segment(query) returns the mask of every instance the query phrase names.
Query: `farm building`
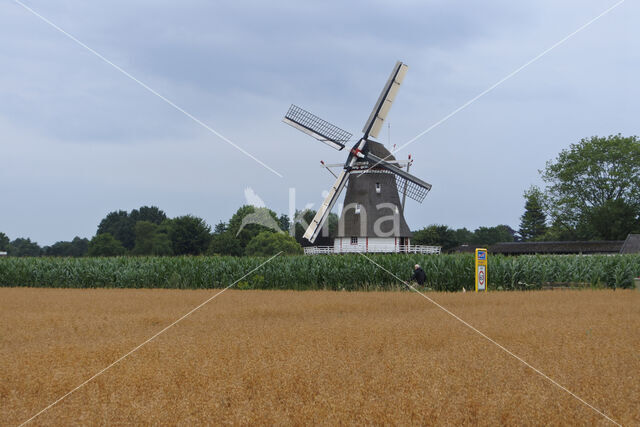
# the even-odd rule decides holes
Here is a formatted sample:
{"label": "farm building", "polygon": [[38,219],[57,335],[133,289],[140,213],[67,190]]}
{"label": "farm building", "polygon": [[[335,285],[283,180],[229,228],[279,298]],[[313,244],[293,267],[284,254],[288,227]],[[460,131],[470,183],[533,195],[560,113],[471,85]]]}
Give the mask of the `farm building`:
{"label": "farm building", "polygon": [[[561,241],[519,242],[501,242],[489,246],[489,252],[493,254],[512,255],[557,254],[557,255],[578,254],[588,255],[593,254],[623,254],[640,253],[640,234],[629,234],[626,240],[612,241]],[[461,245],[453,251],[463,253],[473,253],[476,248],[486,247],[486,245]]]}
{"label": "farm building", "polygon": [[624,241],[557,241],[553,242],[511,242],[497,243],[490,246],[489,252],[494,254],[513,255],[540,254],[605,254],[616,254],[620,253]]}

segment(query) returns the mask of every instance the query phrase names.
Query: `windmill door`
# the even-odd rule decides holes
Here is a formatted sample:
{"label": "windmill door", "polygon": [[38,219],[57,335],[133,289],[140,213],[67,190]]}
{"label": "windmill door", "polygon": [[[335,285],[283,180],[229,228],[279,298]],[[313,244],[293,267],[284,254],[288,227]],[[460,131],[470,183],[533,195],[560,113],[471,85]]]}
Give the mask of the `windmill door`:
{"label": "windmill door", "polygon": [[400,240],[399,245],[400,243],[399,251],[402,252],[406,252],[407,250],[407,248],[408,238],[404,237],[400,237]]}

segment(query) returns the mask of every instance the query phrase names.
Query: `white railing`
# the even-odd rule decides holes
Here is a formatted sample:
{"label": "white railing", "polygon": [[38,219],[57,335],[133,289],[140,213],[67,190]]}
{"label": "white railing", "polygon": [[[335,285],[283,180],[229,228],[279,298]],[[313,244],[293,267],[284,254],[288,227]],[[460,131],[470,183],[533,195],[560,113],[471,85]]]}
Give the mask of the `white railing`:
{"label": "white railing", "polygon": [[430,254],[441,254],[441,246],[404,245],[397,246],[385,245],[369,245],[346,245],[341,248],[332,246],[320,246],[304,247],[304,255],[332,254],[341,253],[407,253]]}

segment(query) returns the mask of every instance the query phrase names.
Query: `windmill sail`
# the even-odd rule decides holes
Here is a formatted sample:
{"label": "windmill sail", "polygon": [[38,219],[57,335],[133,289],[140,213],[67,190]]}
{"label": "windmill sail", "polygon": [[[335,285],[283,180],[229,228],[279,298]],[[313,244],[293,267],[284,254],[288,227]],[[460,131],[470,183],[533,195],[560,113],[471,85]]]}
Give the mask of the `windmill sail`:
{"label": "windmill sail", "polygon": [[395,66],[378,99],[363,129],[365,139],[369,136],[377,138],[399,88],[408,69],[408,65],[398,61]]}
{"label": "windmill sail", "polygon": [[422,202],[432,187],[431,185],[409,173],[386,161],[368,152],[365,157],[371,163],[372,167],[381,167],[396,175],[396,183],[399,193],[406,193],[406,196],[422,204]]}
{"label": "windmill sail", "polygon": [[339,197],[348,179],[348,170],[343,170],[335,182],[331,190],[323,202],[323,203],[308,227],[303,237],[313,243],[316,239],[331,210]]}
{"label": "windmill sail", "polygon": [[295,105],[291,105],[283,120],[284,122],[301,131],[338,150],[342,150],[347,142],[351,139],[352,134]]}

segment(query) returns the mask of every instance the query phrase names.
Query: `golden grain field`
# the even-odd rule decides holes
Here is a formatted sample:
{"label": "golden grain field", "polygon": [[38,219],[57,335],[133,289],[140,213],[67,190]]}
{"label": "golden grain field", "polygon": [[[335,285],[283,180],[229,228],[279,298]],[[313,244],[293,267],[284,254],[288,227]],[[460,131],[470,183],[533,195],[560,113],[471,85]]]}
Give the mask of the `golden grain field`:
{"label": "golden grain field", "polygon": [[[604,418],[418,295],[410,292],[362,293],[229,290],[34,420],[33,425],[160,424],[473,424],[484,425],[507,424],[608,424]],[[218,291],[93,289],[89,290],[4,288],[0,290],[0,425],[18,425]],[[640,425],[640,291],[597,291],[428,294],[428,295],[620,423]]]}

